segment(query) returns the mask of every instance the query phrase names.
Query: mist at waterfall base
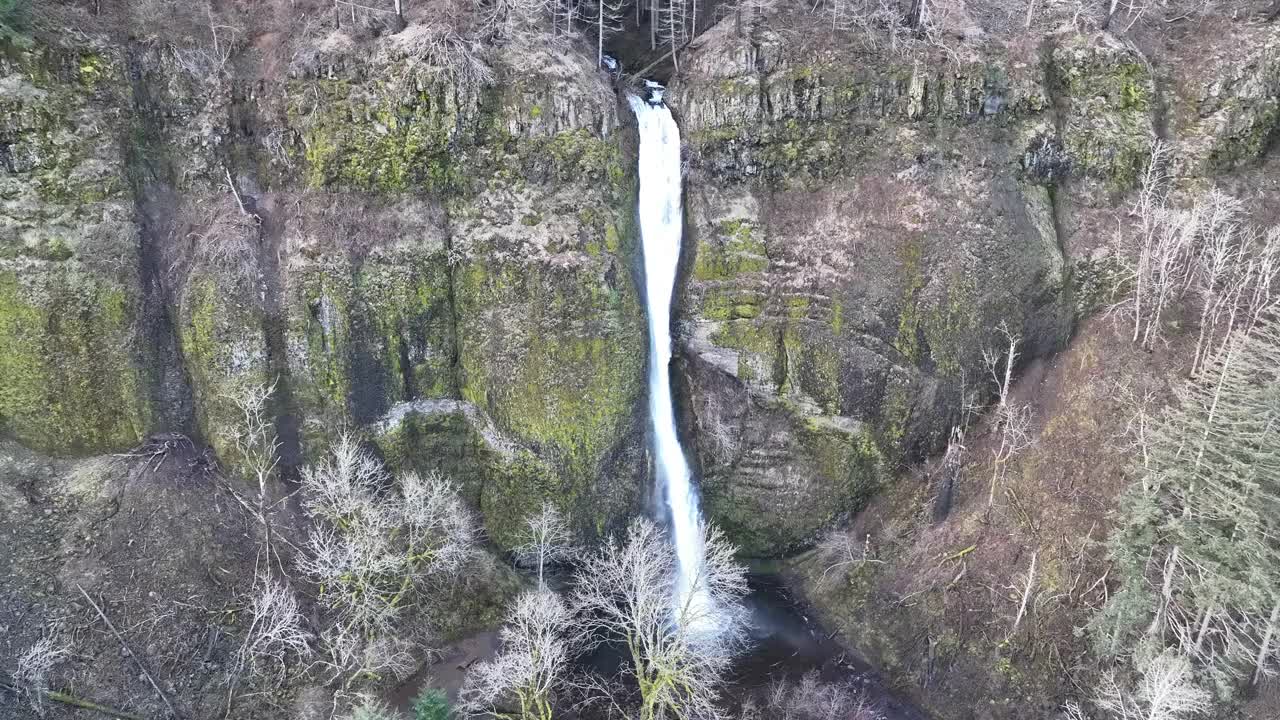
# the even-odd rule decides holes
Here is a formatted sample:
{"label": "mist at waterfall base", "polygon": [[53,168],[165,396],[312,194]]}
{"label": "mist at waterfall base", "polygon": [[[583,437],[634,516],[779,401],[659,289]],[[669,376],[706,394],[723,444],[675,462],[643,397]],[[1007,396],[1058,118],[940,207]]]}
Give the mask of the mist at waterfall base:
{"label": "mist at waterfall base", "polygon": [[[748,576],[750,592],[745,601],[750,612],[749,643],[735,662],[722,695],[724,709],[734,716],[747,698],[763,694],[774,681],[797,681],[807,673],[817,673],[821,681],[852,685],[860,690],[860,696],[870,701],[883,720],[927,720],[924,714],[894,696],[884,685],[877,674],[816,621],[810,609],[790,592],[777,575],[759,574]],[[387,698],[393,707],[409,713],[414,699],[425,685],[444,690],[453,703],[474,664],[492,659],[502,647],[497,630],[490,629],[461,639],[441,650],[435,661],[425,666]],[[616,677],[631,660],[626,648],[617,642],[605,644],[573,662],[577,671],[587,671],[599,677]],[[570,706],[557,710],[556,717],[561,720],[617,720],[601,703],[583,708]],[[570,588],[570,577],[557,572],[547,578],[552,587],[565,591]]]}

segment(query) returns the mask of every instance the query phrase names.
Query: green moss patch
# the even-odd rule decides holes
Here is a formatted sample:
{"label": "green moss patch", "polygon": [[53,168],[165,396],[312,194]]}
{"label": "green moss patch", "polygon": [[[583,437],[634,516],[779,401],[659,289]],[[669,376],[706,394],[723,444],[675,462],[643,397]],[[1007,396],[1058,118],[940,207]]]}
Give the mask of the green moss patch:
{"label": "green moss patch", "polygon": [[200,410],[197,420],[202,434],[224,462],[237,466],[243,458],[234,446],[242,422],[234,400],[242,397],[246,389],[258,385],[270,385],[277,379],[270,375],[267,365],[264,322],[260,310],[241,293],[223,288],[213,277],[197,275],[188,284],[180,306],[179,340],[195,401]]}
{"label": "green moss patch", "polygon": [[135,299],[122,287],[93,277],[76,268],[54,264],[26,268],[21,274],[0,268],[0,426],[27,445],[44,451],[84,453],[124,449],[137,443],[148,432],[151,412],[146,399],[145,378],[129,352],[136,310]]}
{"label": "green moss patch", "polygon": [[876,443],[865,430],[840,427],[826,419],[805,417],[779,407],[778,411],[783,413],[798,467],[780,466],[766,472],[763,481],[767,486],[744,487],[735,483],[731,467],[726,476],[709,478],[704,490],[706,511],[748,557],[774,557],[799,549],[811,543],[840,516],[861,508],[883,480],[884,461]]}
{"label": "green moss patch", "polygon": [[1088,45],[1085,38],[1075,38],[1054,50],[1050,61],[1053,90],[1061,107],[1063,142],[1074,170],[1106,181],[1112,190],[1119,192],[1135,187],[1147,163],[1154,134],[1152,116],[1155,87],[1146,66],[1137,58],[1123,52]]}

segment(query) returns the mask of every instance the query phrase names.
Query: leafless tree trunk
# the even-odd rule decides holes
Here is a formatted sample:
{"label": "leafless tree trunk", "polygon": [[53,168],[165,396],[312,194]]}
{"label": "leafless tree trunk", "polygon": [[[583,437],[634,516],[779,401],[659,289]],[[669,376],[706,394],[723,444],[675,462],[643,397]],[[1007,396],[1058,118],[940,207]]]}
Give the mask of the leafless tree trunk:
{"label": "leafless tree trunk", "polygon": [[660,15],[659,10],[659,0],[650,0],[650,11],[649,15],[651,50],[657,49],[657,26],[659,22]]}
{"label": "leafless tree trunk", "polygon": [[1264,674],[1269,656],[1280,649],[1273,647],[1280,622],[1280,598],[1276,599],[1257,651],[1254,661],[1255,670],[1253,676],[1253,683],[1257,684]]}
{"label": "leafless tree trunk", "polygon": [[1021,591],[1021,603],[1008,637],[1011,638],[1015,635],[1021,622],[1024,617],[1036,583],[1036,575],[1038,552],[1033,552],[1029,568],[1024,579]]}
{"label": "leafless tree trunk", "polygon": [[[1008,461],[1014,456],[1032,444],[1032,439],[1029,433],[1030,423],[1030,408],[1026,406],[1014,406],[1009,397],[1012,386],[1012,373],[1019,356],[1020,337],[1003,322],[1000,327],[1008,348],[1003,353],[992,350],[984,350],[984,360],[997,388],[998,402],[995,409],[993,421],[999,443],[992,451],[992,475],[990,485],[988,507],[993,507],[996,489],[1004,478]],[[1003,356],[1003,372],[999,370]]]}
{"label": "leafless tree trunk", "polygon": [[572,557],[576,549],[572,534],[569,529],[569,521],[550,502],[544,502],[539,512],[525,519],[526,530],[523,540],[513,551],[518,563],[536,566],[539,586],[544,587],[544,570],[546,566],[562,562]]}

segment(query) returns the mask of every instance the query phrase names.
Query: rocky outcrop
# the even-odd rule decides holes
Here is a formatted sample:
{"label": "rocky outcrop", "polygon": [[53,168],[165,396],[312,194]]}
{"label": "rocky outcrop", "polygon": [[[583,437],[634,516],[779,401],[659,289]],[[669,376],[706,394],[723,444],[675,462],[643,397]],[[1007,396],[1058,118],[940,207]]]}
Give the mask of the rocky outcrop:
{"label": "rocky outcrop", "polygon": [[1200,173],[1209,174],[1229,171],[1261,158],[1280,135],[1280,30],[1272,23],[1235,28],[1214,29],[1227,36],[1238,36],[1237,42],[1212,45],[1210,53],[1194,62],[1171,67],[1175,97],[1171,102],[1171,130],[1179,140],[1179,150]]}

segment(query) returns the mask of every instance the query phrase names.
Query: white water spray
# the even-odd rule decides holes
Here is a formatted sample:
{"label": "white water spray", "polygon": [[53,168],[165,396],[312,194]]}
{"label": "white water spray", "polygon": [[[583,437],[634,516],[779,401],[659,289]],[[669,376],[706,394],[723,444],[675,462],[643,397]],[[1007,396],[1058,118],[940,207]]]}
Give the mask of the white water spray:
{"label": "white water spray", "polygon": [[628,98],[640,126],[638,211],[645,269],[650,351],[649,366],[649,401],[655,448],[657,477],[670,511],[679,571],[677,606],[690,607],[693,618],[705,618],[707,599],[704,589],[690,596],[704,559],[697,494],[691,482],[691,473],[678,437],[670,385],[669,364],[673,353],[670,326],[671,305],[682,239],[681,159],[679,130],[668,108],[661,101],[661,87],[649,84],[651,102],[633,95]]}

